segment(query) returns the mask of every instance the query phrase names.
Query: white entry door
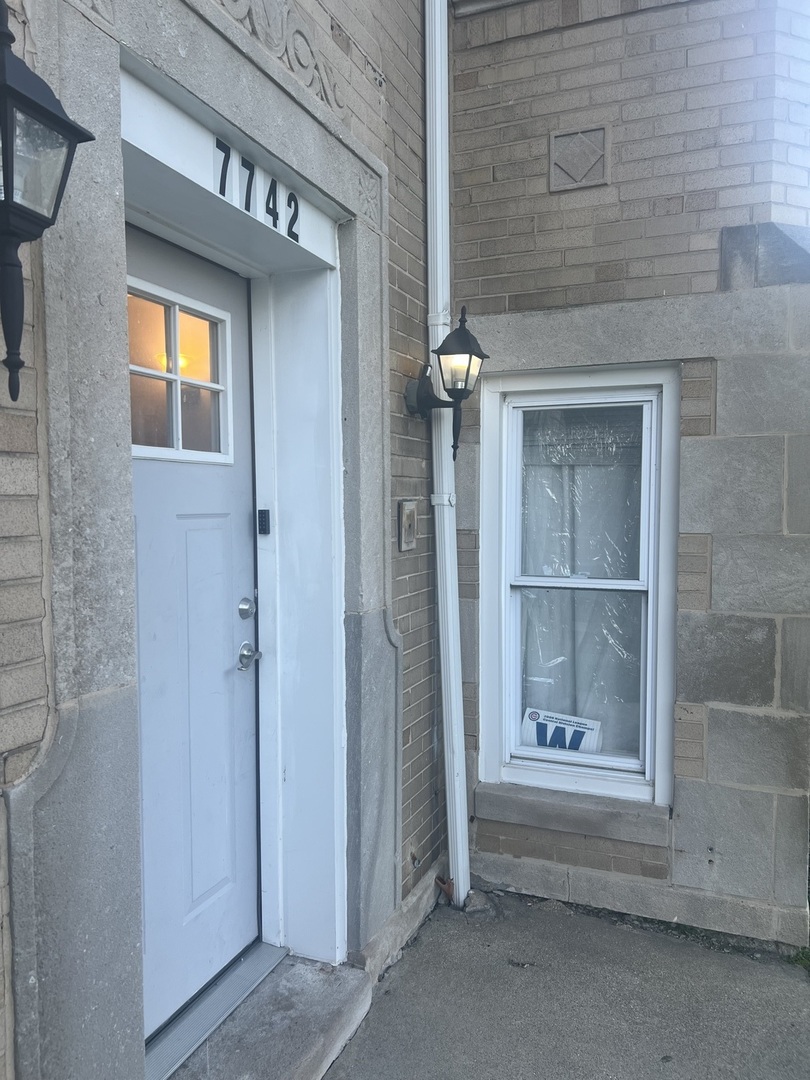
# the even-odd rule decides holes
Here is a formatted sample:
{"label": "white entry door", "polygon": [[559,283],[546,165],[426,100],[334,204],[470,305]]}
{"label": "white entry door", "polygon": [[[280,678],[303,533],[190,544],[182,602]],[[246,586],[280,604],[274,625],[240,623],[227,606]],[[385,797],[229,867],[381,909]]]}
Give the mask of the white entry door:
{"label": "white entry door", "polygon": [[258,936],[256,677],[250,651],[256,647],[253,483],[247,282],[235,274],[132,229],[128,232],[128,253],[134,504],[136,521],[140,712],[142,749],[145,1031],[150,1035]]}

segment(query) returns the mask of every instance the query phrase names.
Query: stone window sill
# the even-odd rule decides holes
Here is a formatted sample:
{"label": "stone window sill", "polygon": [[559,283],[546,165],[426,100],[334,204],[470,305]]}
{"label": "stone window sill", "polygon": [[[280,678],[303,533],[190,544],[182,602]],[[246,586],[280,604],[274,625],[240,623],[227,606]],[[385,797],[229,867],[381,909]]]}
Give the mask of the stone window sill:
{"label": "stone window sill", "polygon": [[606,797],[533,788],[504,783],[500,784],[481,782],[474,790],[474,810],[476,817],[489,820],[662,847],[668,846],[670,824],[668,807]]}

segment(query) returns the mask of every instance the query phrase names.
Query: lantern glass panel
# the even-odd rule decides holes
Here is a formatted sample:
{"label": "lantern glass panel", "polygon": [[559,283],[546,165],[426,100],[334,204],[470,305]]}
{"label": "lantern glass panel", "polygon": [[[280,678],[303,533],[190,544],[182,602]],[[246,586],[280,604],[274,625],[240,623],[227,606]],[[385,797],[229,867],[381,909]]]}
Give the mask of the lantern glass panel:
{"label": "lantern glass panel", "polygon": [[52,217],[70,146],[68,138],[47,126],[21,110],[14,108],[14,127],[15,137],[13,170],[14,182],[13,198],[15,203],[48,218]]}
{"label": "lantern glass panel", "polygon": [[444,354],[439,357],[443,383],[446,390],[467,390],[471,393],[474,388],[483,360],[477,356],[466,353],[464,354]]}

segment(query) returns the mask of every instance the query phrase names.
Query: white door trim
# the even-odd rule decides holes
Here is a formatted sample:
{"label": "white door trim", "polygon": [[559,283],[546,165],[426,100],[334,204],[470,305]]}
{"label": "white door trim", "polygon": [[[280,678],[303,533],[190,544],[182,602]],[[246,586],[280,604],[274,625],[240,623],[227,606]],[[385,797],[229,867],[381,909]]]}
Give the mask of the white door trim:
{"label": "white door trim", "polygon": [[[264,221],[211,192],[211,168],[191,177],[174,168],[178,145],[201,147],[206,128],[154,93],[138,94],[131,75],[121,73],[129,92],[121,94],[127,218],[168,240],[245,274],[253,280],[251,322],[257,507],[270,509],[270,535],[257,536],[257,570],[259,585],[259,690],[260,868],[262,884],[262,941],[289,947],[298,954],[335,963],[345,960],[347,951],[346,786],[343,485],[342,478],[340,306],[336,224],[346,213],[335,206],[329,244],[324,234],[327,215],[320,211],[312,250],[275,234]],[[306,604],[285,605],[280,593],[306,589],[317,581],[318,627],[302,627],[307,646],[306,664],[292,664],[283,651]],[[305,713],[310,703],[300,697],[312,690],[323,705],[316,717]],[[268,152],[245,141],[238,151],[266,162]],[[150,132],[148,146],[127,141],[127,132]],[[284,268],[288,251],[296,272],[271,276]],[[293,337],[309,344],[309,354],[293,343]],[[208,137],[213,138],[216,118],[212,112]],[[299,488],[301,498],[292,499],[292,486]]]}

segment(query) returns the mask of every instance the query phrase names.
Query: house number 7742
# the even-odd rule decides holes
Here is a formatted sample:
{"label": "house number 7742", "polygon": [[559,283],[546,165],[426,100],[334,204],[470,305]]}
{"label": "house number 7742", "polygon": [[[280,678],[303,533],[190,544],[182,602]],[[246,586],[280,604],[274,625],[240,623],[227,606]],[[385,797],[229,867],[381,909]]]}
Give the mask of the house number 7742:
{"label": "house number 7742", "polygon": [[[263,175],[266,179],[266,197],[264,201],[264,215],[274,229],[278,230],[281,213],[279,209],[279,186],[276,179],[265,174],[251,161],[242,155],[235,155],[231,147],[221,139],[215,138],[216,150],[222,155],[218,180],[218,194],[227,198],[229,173],[234,158],[238,156],[239,178],[239,201],[241,208],[255,216],[259,216],[259,200],[254,198],[257,175]],[[286,235],[295,242],[299,242],[298,220],[299,216],[299,198],[292,190],[288,190],[286,200]]]}

